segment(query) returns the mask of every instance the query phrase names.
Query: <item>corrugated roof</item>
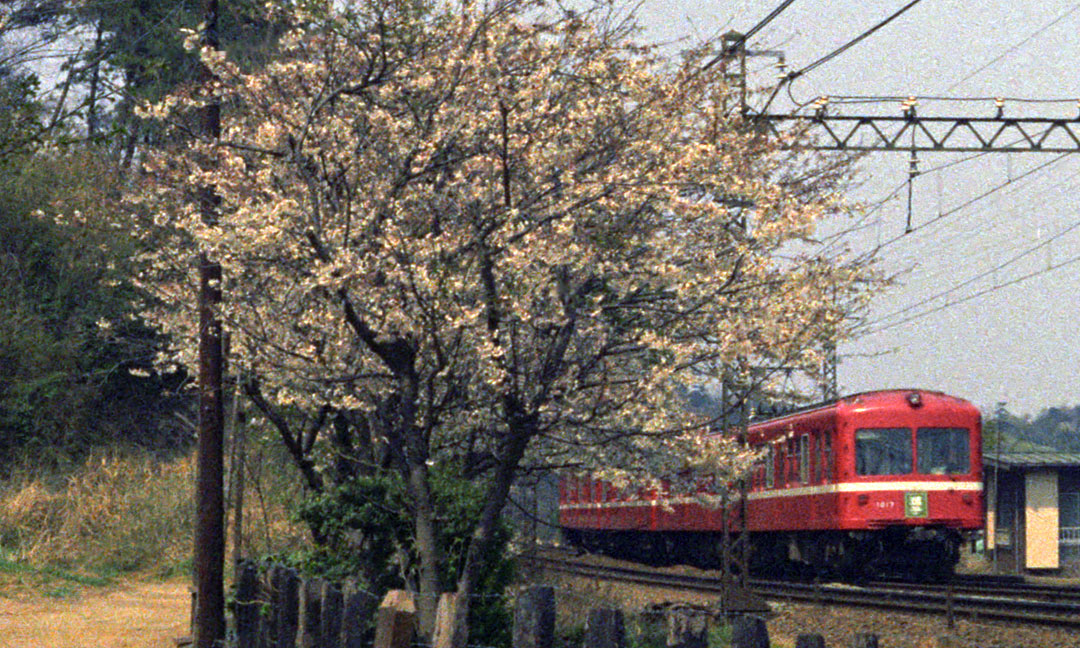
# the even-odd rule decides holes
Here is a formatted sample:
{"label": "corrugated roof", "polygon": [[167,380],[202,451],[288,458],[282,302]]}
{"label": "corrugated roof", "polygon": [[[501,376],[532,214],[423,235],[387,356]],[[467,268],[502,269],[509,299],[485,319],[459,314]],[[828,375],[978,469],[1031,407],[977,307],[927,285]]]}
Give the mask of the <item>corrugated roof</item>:
{"label": "corrugated roof", "polygon": [[1080,467],[1080,453],[1046,452],[1003,452],[999,456],[992,450],[983,455],[984,464],[991,466],[999,465],[1003,468],[1065,467],[1067,466]]}

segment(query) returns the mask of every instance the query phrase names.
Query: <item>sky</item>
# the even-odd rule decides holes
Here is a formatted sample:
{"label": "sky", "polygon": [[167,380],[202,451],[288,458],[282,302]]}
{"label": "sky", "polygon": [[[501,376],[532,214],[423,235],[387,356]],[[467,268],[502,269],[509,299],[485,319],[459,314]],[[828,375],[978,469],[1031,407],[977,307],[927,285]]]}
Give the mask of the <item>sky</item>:
{"label": "sky", "polygon": [[[874,300],[867,321],[869,332],[840,348],[840,393],[907,387],[940,390],[969,400],[987,412],[1003,401],[1011,413],[1035,415],[1047,407],[1080,405],[1080,330],[1077,291],[1080,279],[1080,155],[1041,153],[919,153],[920,174],[913,183],[912,233],[906,235],[908,152],[875,152],[860,159],[858,183],[849,196],[866,207],[860,229],[844,238],[853,251],[866,251],[879,246],[878,263],[897,282]],[[920,97],[919,113],[947,116],[994,116],[994,100],[946,101],[929,97],[974,98],[1007,97],[1003,110],[1010,116],[1077,117],[1080,106],[1080,3],[1058,0],[1034,2],[923,0],[892,22],[836,58],[799,78],[772,104],[770,112],[785,111],[821,95],[831,96],[830,111],[836,114],[900,114],[900,100],[841,105],[836,96]],[[906,4],[907,0],[796,0],[748,43],[751,49],[783,50],[790,70],[803,67],[851,40]],[[780,0],[719,2],[687,0],[644,0],[637,12],[647,40],[664,42],[675,48],[734,29],[745,33],[780,4]],[[750,85],[762,86],[776,82],[775,58],[751,57]],[[1053,103],[1032,103],[1033,99],[1062,99]]]}

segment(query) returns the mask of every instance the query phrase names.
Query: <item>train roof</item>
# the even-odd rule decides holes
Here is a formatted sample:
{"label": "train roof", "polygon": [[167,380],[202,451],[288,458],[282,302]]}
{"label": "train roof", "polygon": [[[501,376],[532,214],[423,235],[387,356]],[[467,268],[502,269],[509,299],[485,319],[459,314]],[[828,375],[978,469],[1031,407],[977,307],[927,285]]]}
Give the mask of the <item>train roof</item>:
{"label": "train roof", "polygon": [[[939,402],[949,403],[976,411],[975,407],[968,401],[939,391],[916,388],[886,389],[861,392],[806,406],[775,416],[750,422],[750,428],[773,425],[816,414],[828,415],[830,411],[845,407],[869,408],[894,404],[897,398],[903,398],[913,406],[921,406],[926,398]],[[918,404],[912,403],[915,398]]]}

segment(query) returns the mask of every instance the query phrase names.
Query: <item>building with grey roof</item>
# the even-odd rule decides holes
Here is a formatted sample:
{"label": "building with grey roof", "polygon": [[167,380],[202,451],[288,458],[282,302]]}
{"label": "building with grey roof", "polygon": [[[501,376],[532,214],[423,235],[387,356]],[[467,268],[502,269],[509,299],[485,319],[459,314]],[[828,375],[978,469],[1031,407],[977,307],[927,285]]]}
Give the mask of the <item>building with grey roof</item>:
{"label": "building with grey roof", "polygon": [[990,448],[984,456],[984,475],[987,510],[987,524],[985,540],[986,556],[996,571],[1007,573],[1080,572],[1080,454],[1048,451],[996,452]]}

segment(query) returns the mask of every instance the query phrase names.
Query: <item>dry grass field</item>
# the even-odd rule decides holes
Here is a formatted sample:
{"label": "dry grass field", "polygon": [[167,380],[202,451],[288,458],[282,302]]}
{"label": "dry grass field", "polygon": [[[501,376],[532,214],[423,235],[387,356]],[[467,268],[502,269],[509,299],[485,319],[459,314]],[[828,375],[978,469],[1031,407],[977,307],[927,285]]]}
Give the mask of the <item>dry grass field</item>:
{"label": "dry grass field", "polygon": [[[18,468],[0,484],[0,648],[171,648],[174,638],[187,634],[190,609],[189,581],[194,517],[194,463],[192,455],[162,461],[145,455],[103,452],[64,472],[46,471],[32,465]],[[255,455],[247,466],[248,491],[243,546],[252,556],[306,546],[306,532],[286,514],[300,494],[299,481],[277,462]]]}
{"label": "dry grass field", "polygon": [[0,598],[0,648],[166,648],[174,645],[173,639],[188,632],[190,597],[186,582],[174,580],[167,582],[137,582],[104,589],[90,589],[73,596],[58,598],[39,595],[19,598]]}

